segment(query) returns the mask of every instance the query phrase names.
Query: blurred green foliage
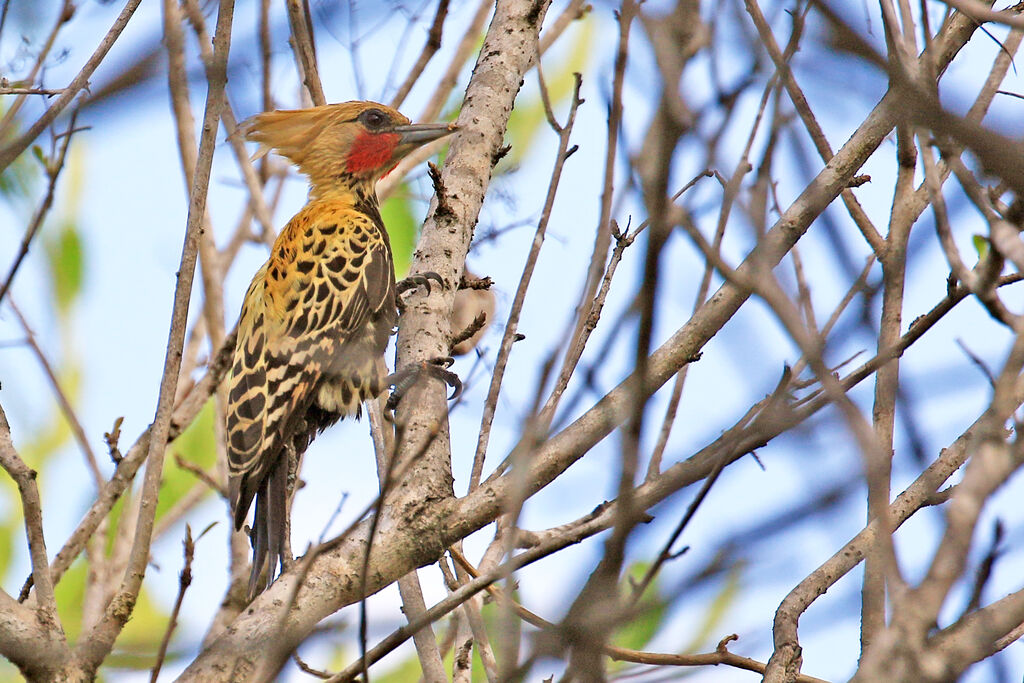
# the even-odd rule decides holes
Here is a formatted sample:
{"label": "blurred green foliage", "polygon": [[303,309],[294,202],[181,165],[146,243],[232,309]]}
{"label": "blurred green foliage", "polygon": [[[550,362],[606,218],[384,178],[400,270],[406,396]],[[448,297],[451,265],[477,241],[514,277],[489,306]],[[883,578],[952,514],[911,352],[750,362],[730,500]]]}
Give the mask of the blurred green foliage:
{"label": "blurred green foliage", "polygon": [[75,224],[69,220],[65,220],[58,227],[56,233],[44,240],[45,250],[48,262],[53,293],[58,312],[62,318],[68,313],[81,291],[85,279],[84,248],[80,234]]}
{"label": "blurred green foliage", "polygon": [[408,184],[404,182],[395,193],[384,202],[381,208],[381,215],[391,241],[396,278],[401,279],[408,273],[417,239],[421,221],[414,214]]}
{"label": "blurred green foliage", "polygon": [[199,482],[195,474],[179,466],[176,461],[177,456],[205,471],[211,471],[216,463],[216,437],[217,431],[215,425],[216,414],[214,400],[210,399],[205,404],[196,418],[182,434],[170,444],[164,466],[163,483],[157,507],[156,517],[158,521],[196,486],[206,487],[205,483]]}
{"label": "blurred green foliage", "polygon": [[[596,22],[588,15],[574,23],[567,33],[569,38],[564,48],[565,55],[557,61],[546,56],[543,63],[545,81],[550,101],[556,120],[563,124],[566,113],[565,105],[573,93],[575,73],[583,73],[595,47]],[[520,97],[509,119],[505,140],[512,148],[499,164],[495,173],[501,173],[520,164],[527,153],[534,149],[538,137],[548,126],[543,101],[538,93],[528,98]]]}
{"label": "blurred green foliage", "polygon": [[[643,650],[660,629],[668,612],[668,604],[659,597],[659,583],[656,576],[637,605],[637,614],[618,630],[612,640],[613,644],[620,647],[637,650]],[[630,566],[625,573],[627,579],[621,590],[624,600],[632,595],[632,583],[640,581],[650,567],[650,563],[638,562]]]}

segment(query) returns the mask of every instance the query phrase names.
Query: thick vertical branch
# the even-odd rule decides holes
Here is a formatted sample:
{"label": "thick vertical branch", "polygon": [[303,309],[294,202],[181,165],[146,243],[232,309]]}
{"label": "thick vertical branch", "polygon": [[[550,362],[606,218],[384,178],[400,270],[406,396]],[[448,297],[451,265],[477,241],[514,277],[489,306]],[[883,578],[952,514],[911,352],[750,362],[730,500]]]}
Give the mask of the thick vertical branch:
{"label": "thick vertical branch", "polygon": [[[412,272],[438,272],[449,286],[426,297],[414,299],[407,305],[398,338],[398,368],[419,361],[449,355],[449,319],[455,292],[462,275],[464,262],[509,116],[524,75],[536,57],[537,35],[548,4],[517,1],[498,2],[457,122],[460,128],[451,145],[438,185],[439,198],[433,202],[414,256]],[[408,410],[399,409],[398,420],[409,420],[406,429],[407,440],[399,445],[399,460],[418,449],[433,420],[441,420],[440,432],[413,473],[424,501],[451,497],[450,446],[448,442],[445,397],[440,383],[434,382],[429,392],[423,384],[414,387],[403,406],[417,406],[410,421]]]}

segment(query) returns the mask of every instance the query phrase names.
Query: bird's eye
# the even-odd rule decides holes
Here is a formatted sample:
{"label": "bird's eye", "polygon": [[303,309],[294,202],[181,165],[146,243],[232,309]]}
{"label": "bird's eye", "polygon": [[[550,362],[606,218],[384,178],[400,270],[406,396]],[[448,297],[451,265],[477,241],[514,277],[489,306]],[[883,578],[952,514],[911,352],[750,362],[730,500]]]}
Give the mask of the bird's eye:
{"label": "bird's eye", "polygon": [[369,109],[361,114],[359,118],[369,130],[377,130],[383,128],[389,121],[387,115],[383,112],[377,109]]}

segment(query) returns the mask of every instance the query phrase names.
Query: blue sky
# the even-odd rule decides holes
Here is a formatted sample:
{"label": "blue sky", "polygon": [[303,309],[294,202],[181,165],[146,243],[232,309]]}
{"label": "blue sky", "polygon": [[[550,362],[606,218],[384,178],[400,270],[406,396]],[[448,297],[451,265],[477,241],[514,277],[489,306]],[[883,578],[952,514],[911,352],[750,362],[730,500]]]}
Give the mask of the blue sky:
{"label": "blue sky", "polygon": [[[85,113],[80,122],[92,128],[76,137],[74,166],[61,185],[49,230],[60,216],[73,215],[86,239],[86,287],[72,327],[72,345],[85,368],[77,408],[97,453],[105,453],[101,435],[121,415],[124,447],[152,421],[187,207],[163,78],[139,93]],[[592,246],[604,153],[606,105],[617,30],[610,7],[598,3],[588,19],[593,34],[575,140],[581,149],[570,159],[520,327],[527,338],[515,346],[491,438],[489,466],[495,465],[517,439],[522,418],[533,399],[538,365],[557,345]],[[826,413],[758,452],[765,469],[747,457],[729,468],[683,538],[692,551],[667,566],[661,586],[669,593],[712,557],[718,542],[829,483],[861,478],[860,458],[835,415]],[[692,366],[665,464],[681,459],[712,440],[775,385],[784,363],[798,356],[765,305],[752,300]],[[982,410],[989,396],[985,380],[964,356],[957,340],[997,368],[1010,340],[974,302],[965,302],[907,355],[901,373],[915,400],[915,418],[931,456],[957,436]],[[770,654],[770,619],[785,593],[862,528],[864,513],[859,493],[837,508],[763,544],[752,540],[740,578],[742,593],[704,649],[729,632],[741,634],[733,650],[765,661]],[[482,344],[485,369],[492,361],[540,209],[557,142],[545,129],[517,170],[495,180],[476,233],[522,221],[526,224],[474,249],[469,261],[475,272],[495,278],[499,319]],[[343,491],[350,495],[332,529],[339,530],[374,494],[376,479],[366,424],[348,421],[328,431],[309,450],[294,513],[296,550],[320,536]],[[814,48],[796,56],[797,74],[834,147],[839,148],[884,90],[885,81],[844,57]],[[347,18],[337,14],[318,35],[322,75],[328,101],[390,96],[383,87],[392,57],[402,41],[402,16],[380,17],[365,14],[365,26],[381,25],[360,53],[361,94],[347,47]],[[840,680],[854,671],[857,654],[859,571],[854,571],[814,605],[801,622],[805,673]],[[619,446],[612,435],[526,506],[523,526],[538,529],[572,520],[614,494]],[[204,573],[188,592],[178,643],[193,648],[223,596],[226,519],[223,503],[209,499],[188,517],[194,529],[221,522],[198,546],[195,563]],[[550,619],[558,618],[596,562],[602,544],[591,540],[520,572],[524,603]],[[1,396],[18,444],[53,413],[52,399],[36,364],[24,347],[0,347]],[[42,475],[48,544],[54,553],[91,500],[93,489],[72,443]],[[687,319],[704,265],[681,233],[667,245],[656,344]],[[904,324],[934,305],[945,292],[945,268],[928,212],[914,232],[923,247],[909,274]],[[488,377],[464,358],[455,368],[470,381],[465,401],[451,415],[456,492],[464,493]],[[60,329],[49,309],[43,261],[37,247],[18,276],[13,293],[50,354],[61,354]],[[1022,483],[1016,477],[996,498],[979,531],[986,540],[996,513],[1008,524],[1007,553],[997,567],[987,600],[1020,587],[1010,568],[1020,561]],[[646,129],[657,85],[641,31],[634,30],[634,56],[626,92],[625,145],[635,151]],[[74,73],[118,7],[86,2],[65,35],[69,58],[46,69],[48,86],[63,83]],[[221,245],[233,229],[244,195],[230,150],[221,143],[215,157],[209,207]],[[942,92],[951,108],[965,110],[999,47],[979,34],[945,78]],[[822,318],[844,293],[834,257],[814,228],[799,246]],[[720,584],[682,593],[668,626],[650,648],[671,651],[690,641]],[[895,166],[892,140],[888,140],[862,171],[874,179],[856,193],[879,224],[885,224]],[[896,536],[909,577],[919,576],[936,541],[938,514],[928,510]],[[93,81],[100,83],[160,29],[158,5],[145,3]],[[176,591],[182,524],[157,542],[149,581],[158,599],[170,604]],[[655,510],[656,521],[639,532],[630,552],[635,559],[651,557],[691,498],[684,490]],[[233,323],[249,278],[266,256],[263,246],[247,245],[225,281],[226,323]],[[615,278],[606,324],[627,307],[638,284],[643,245],[636,245]],[[258,83],[250,65],[238,64],[228,92],[240,118],[258,109]],[[275,96],[284,107],[299,102],[283,33],[275,34]],[[25,222],[26,206],[0,205],[0,264],[8,264]],[[722,173],[731,172],[760,94],[760,86],[738,108],[738,121],[723,146]],[[384,634],[399,623],[397,591],[390,589],[371,600],[371,633]],[[633,332],[616,343],[596,377],[607,390],[626,375]],[[709,56],[698,57],[684,78],[684,92],[695,107],[711,97]],[[709,234],[717,212],[717,185],[707,180],[695,191],[694,214]],[[290,179],[274,219],[281,226],[306,198],[304,180]],[[752,243],[752,231],[739,219],[729,232],[723,252],[736,264]],[[245,62],[254,10],[247,2],[237,8],[235,60]],[[703,159],[693,145],[681,147],[674,172],[677,187],[702,169]],[[957,213],[956,236],[963,253],[970,254],[972,233],[985,231],[980,217],[965,209]],[[743,54],[717,57],[723,80],[741,79],[751,64]],[[990,120],[1005,129],[1020,112],[1019,99],[997,98]],[[915,477],[901,429],[894,490]],[[783,206],[802,189],[804,177],[786,173],[778,178],[777,193]],[[871,346],[871,339],[858,332],[832,349],[834,361]],[[879,37],[880,23],[873,6],[850,14],[856,28]],[[711,669],[692,672],[696,681],[745,680],[739,672]],[[436,568],[422,572],[428,603],[444,595]],[[0,342],[21,337],[15,319],[0,308]],[[430,87],[415,88],[402,110],[412,116],[422,109]],[[466,25],[472,6],[454,2],[447,31]],[[634,196],[625,196],[616,217],[644,218]],[[407,65],[417,54],[424,32],[414,31],[400,60]],[[658,423],[669,393],[663,389],[651,405],[651,422]],[[425,84],[447,63],[448,43],[428,68]],[[28,566],[23,560],[4,585],[15,591]],[[870,412],[871,386],[864,382],[853,394]],[[536,77],[529,75],[519,102],[536,99]],[[11,32],[0,46],[0,56],[11,61],[16,42]],[[568,56],[556,49],[544,62],[549,74]],[[867,249],[844,229],[857,264]],[[1021,92],[1023,78],[1011,71],[1004,89]],[[199,119],[205,90],[197,85],[191,100]],[[475,557],[488,539],[482,534],[466,544]],[[421,170],[413,186],[425,198],[430,188]],[[1024,664],[1016,644],[1006,654],[1018,671]],[[310,647],[302,655],[314,663],[326,648]],[[791,265],[778,269],[783,282],[792,282]],[[969,680],[988,680],[983,666]],[[602,327],[593,343],[596,349],[609,328]],[[565,36],[568,43],[585,27],[577,26]],[[829,209],[843,223],[842,208]],[[352,625],[354,610],[341,614]]]}

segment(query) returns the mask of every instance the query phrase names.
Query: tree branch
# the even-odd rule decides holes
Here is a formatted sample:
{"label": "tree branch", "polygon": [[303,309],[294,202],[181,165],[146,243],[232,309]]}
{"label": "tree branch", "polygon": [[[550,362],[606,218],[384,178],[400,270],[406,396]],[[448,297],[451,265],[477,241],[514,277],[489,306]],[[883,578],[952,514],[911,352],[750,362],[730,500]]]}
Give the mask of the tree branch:
{"label": "tree branch", "polygon": [[80,71],[53,104],[20,136],[0,148],[0,173],[4,170],[31,144],[46,127],[50,125],[79,92],[88,86],[89,80],[95,70],[103,60],[140,4],[142,0],[127,0],[125,6],[94,52]]}
{"label": "tree branch", "polygon": [[194,273],[196,268],[200,227],[203,218],[221,107],[224,101],[224,90],[234,4],[233,0],[221,0],[215,39],[215,58],[208,71],[208,90],[199,152],[189,194],[190,202],[174,301],[167,350],[157,406],[146,461],[146,472],[142,488],[138,522],[126,570],[119,589],[109,605],[102,620],[77,646],[76,655],[90,671],[95,671],[110,651],[116,638],[132,613],[148,563],[154,522],[162,475],[165,450],[170,427],[186,329],[187,317]]}

